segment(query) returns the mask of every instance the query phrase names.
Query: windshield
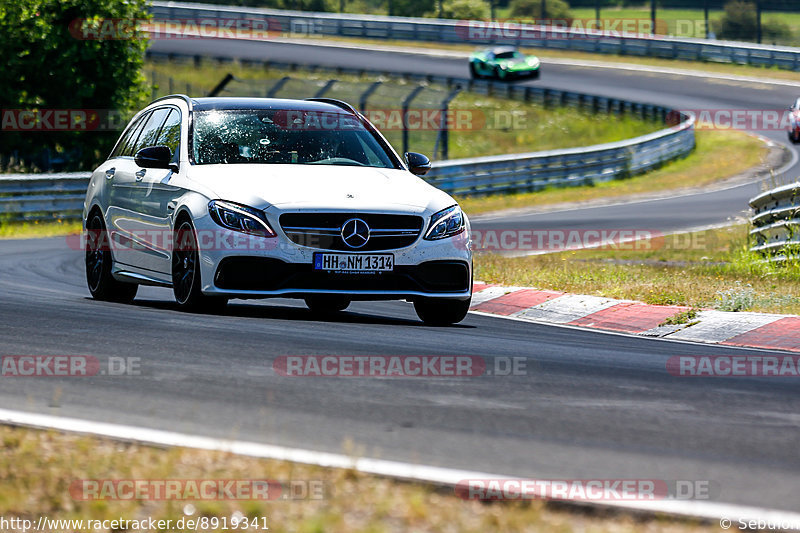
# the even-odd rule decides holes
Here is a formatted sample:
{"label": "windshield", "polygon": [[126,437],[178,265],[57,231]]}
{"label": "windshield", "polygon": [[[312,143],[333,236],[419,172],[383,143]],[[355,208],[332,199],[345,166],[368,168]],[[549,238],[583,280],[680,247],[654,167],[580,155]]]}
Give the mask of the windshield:
{"label": "windshield", "polygon": [[524,55],[518,51],[508,51],[504,52],[500,52],[495,55],[496,59],[519,59],[524,58]]}
{"label": "windshield", "polygon": [[193,158],[195,164],[235,164],[239,163],[272,164],[308,164],[362,166],[385,168],[396,168],[391,157],[378,140],[354,115],[345,112],[275,109],[257,109],[253,110],[221,110],[195,111],[193,119]]}

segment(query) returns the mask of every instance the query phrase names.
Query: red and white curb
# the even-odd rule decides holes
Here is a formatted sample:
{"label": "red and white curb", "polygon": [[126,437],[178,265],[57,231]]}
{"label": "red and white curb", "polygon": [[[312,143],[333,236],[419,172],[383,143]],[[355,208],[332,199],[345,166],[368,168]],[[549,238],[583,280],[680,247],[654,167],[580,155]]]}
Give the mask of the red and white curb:
{"label": "red and white curb", "polygon": [[640,302],[519,287],[506,287],[475,282],[471,310],[475,311],[537,322],[584,327],[650,337],[658,337],[687,341],[800,352],[800,316],[743,312],[727,312],[712,310],[699,311],[696,317],[684,324],[662,325],[667,319],[688,310],[685,306],[650,305]]}

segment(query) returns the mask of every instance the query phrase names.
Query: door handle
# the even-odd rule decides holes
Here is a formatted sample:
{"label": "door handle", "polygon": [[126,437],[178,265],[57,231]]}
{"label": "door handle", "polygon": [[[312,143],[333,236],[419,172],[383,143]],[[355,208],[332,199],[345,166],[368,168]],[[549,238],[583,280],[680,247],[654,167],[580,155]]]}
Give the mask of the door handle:
{"label": "door handle", "polygon": [[141,169],[135,173],[136,181],[139,182],[144,178],[146,171],[146,169]]}
{"label": "door handle", "polygon": [[105,172],[106,179],[110,179],[109,180],[113,178],[115,174],[115,167],[114,167],[107,169]]}

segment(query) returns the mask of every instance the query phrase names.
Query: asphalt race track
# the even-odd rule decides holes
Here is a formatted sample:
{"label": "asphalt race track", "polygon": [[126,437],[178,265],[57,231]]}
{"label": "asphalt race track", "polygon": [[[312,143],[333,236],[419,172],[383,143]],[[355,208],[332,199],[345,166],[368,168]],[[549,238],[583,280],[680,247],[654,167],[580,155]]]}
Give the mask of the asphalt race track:
{"label": "asphalt race track", "polygon": [[[423,327],[407,303],[357,303],[335,319],[316,320],[301,303],[291,301],[233,302],[224,316],[191,315],[176,310],[169,289],[142,288],[133,306],[90,301],[84,279],[82,254],[62,238],[27,241],[0,241],[0,340],[6,354],[81,355],[141,358],[141,376],[76,378],[1,378],[0,403],[3,408],[334,452],[354,451],[365,456],[489,472],[516,477],[625,479],[710,480],[715,488],[714,501],[796,511],[800,391],[793,380],[769,378],[676,378],[665,371],[670,356],[764,353],[746,350],[639,338],[527,323],[472,314],[456,328]],[[546,84],[686,107],[783,109],[797,95],[787,87],[754,87],[694,79],[672,80],[662,76],[545,65]],[[317,354],[350,355],[473,355],[485,357],[491,369],[498,358],[525,357],[527,375],[416,379],[280,377],[271,368],[277,356]],[[504,220],[511,225],[544,223],[586,225],[614,216],[609,223],[667,230],[720,222],[742,210],[755,187],[734,188],[717,197],[698,195],[693,201],[671,200]],[[458,61],[374,53],[315,50],[261,43],[160,41],[155,48],[223,55],[231,53],[354,64],[465,76],[466,65]],[[779,141],[786,137],[783,132],[766,132]]]}

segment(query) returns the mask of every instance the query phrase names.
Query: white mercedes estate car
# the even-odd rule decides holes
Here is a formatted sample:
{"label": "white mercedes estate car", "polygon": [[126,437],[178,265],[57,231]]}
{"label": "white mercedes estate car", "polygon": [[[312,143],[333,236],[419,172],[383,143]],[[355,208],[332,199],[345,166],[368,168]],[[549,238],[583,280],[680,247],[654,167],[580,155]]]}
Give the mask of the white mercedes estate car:
{"label": "white mercedes estate car", "polygon": [[92,173],[84,208],[86,277],[93,298],[121,302],[132,302],[139,285],[171,287],[179,307],[194,310],[222,310],[230,298],[301,297],[313,312],[330,313],[343,310],[354,300],[404,299],[413,302],[418,316],[427,324],[442,325],[460,322],[468,311],[472,289],[472,267],[468,219],[453,198],[417,177],[430,170],[430,161],[422,154],[406,153],[402,160],[375,127],[350,105],[333,99],[193,98],[180,95],[158,99],[134,116],[106,161]]}

